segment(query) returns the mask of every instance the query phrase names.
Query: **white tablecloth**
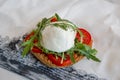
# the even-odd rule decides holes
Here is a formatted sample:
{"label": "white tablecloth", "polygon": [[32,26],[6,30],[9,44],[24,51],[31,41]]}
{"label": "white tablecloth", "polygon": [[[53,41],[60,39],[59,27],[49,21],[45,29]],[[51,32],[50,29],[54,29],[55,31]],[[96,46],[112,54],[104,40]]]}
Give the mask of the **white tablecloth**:
{"label": "white tablecloth", "polygon": [[[75,23],[78,27],[82,27],[85,28],[92,34],[94,42],[94,46],[98,51],[97,57],[101,58],[101,62],[99,63],[91,61],[88,61],[86,58],[74,65],[74,68],[81,69],[87,71],[88,73],[92,73],[109,80],[120,80],[120,72],[119,74],[120,68],[120,32],[119,34],[120,28],[120,7],[119,5],[120,1],[118,0],[106,0],[108,1],[102,0],[0,0],[0,35],[4,36],[8,36],[11,38],[23,35],[27,32],[31,31],[40,20],[45,17],[49,17],[57,13],[63,18],[69,19],[71,21]],[[25,80],[25,78],[9,72],[0,68],[0,80]],[[10,75],[7,77],[5,76]]]}

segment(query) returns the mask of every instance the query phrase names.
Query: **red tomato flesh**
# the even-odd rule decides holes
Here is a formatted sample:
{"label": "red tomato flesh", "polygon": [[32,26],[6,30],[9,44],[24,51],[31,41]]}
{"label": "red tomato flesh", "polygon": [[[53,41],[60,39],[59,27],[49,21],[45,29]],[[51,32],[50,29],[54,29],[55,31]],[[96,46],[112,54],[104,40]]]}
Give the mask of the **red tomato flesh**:
{"label": "red tomato flesh", "polygon": [[61,63],[61,59],[63,58],[59,57],[56,59],[55,55],[51,54],[48,54],[48,57],[50,61],[52,61],[53,64],[60,66],[67,66],[67,65],[72,63],[70,59],[70,56],[66,55],[65,54],[66,58],[67,59],[63,60],[63,63]]}
{"label": "red tomato flesh", "polygon": [[[32,32],[26,36],[24,40],[25,41],[29,40],[34,34],[34,32]],[[39,41],[36,39],[32,42],[37,43]]]}
{"label": "red tomato flesh", "polygon": [[24,40],[25,41],[29,40],[34,34],[34,32],[32,32],[26,36]]}
{"label": "red tomato flesh", "polygon": [[51,20],[51,22],[56,22],[57,20],[56,16],[55,18],[54,16]]}
{"label": "red tomato flesh", "polygon": [[33,46],[33,48],[31,50],[32,52],[37,53],[43,53],[42,50],[35,46]]}
{"label": "red tomato flesh", "polygon": [[[86,30],[82,28],[80,28],[78,29],[82,32],[83,36],[83,43],[88,45],[91,41],[91,37],[90,33]],[[76,37],[78,40],[79,42],[81,38],[79,32],[77,32]]]}

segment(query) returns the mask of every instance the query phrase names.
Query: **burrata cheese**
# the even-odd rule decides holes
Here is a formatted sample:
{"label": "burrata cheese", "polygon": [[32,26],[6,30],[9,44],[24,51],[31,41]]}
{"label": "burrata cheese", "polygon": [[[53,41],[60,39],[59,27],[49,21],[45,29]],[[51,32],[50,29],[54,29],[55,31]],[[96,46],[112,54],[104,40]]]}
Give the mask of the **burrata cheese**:
{"label": "burrata cheese", "polygon": [[42,36],[41,45],[45,48],[52,51],[59,52],[64,52],[68,50],[74,46],[74,42],[76,34],[76,31],[71,28],[67,27],[69,28],[66,30],[63,29],[59,27],[57,27],[53,25],[49,25],[47,26],[46,26],[44,30],[41,32]]}

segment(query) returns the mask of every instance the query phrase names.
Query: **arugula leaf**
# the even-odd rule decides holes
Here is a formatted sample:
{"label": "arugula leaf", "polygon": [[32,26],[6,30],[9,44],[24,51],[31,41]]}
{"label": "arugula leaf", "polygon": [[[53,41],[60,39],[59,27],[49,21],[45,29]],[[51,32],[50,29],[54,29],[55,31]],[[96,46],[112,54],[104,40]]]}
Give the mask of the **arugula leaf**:
{"label": "arugula leaf", "polygon": [[73,30],[77,30],[77,26],[70,21],[65,19],[64,19],[60,21],[66,22],[66,24],[70,26]]}
{"label": "arugula leaf", "polygon": [[96,49],[93,49],[89,52],[93,55],[96,55],[97,51]]}
{"label": "arugula leaf", "polygon": [[[38,28],[37,30],[36,28],[35,35],[33,35],[30,39],[30,40],[25,41],[27,42],[23,42],[22,46],[26,46],[25,47],[23,50],[22,55],[23,57],[26,56],[26,55],[34,45],[33,40],[34,42],[34,40],[37,36],[41,29],[45,27],[44,26],[47,20],[45,17],[41,22],[37,24]],[[39,37],[40,37],[40,36],[39,35]]]}
{"label": "arugula leaf", "polygon": [[77,51],[77,53],[82,54],[88,58],[89,59],[91,59],[95,61],[100,62],[100,61],[97,57],[93,56],[97,53],[97,50],[95,49],[90,48],[88,45],[80,43],[76,43],[75,48],[74,46],[73,51]]}
{"label": "arugula leaf", "polygon": [[98,59],[98,58],[91,54],[89,54],[89,57],[93,60],[97,62],[101,62],[102,61]]}
{"label": "arugula leaf", "polygon": [[31,41],[27,41],[23,43],[22,42],[21,46],[25,46],[31,43]]}
{"label": "arugula leaf", "polygon": [[54,25],[55,27],[59,27],[65,30],[67,30],[69,28],[73,29],[75,31],[77,28],[75,25],[67,21],[61,21],[63,20],[55,22],[48,24],[50,25]]}
{"label": "arugula leaf", "polygon": [[74,52],[73,51],[69,51],[70,58],[73,63],[75,63],[74,54]]}
{"label": "arugula leaf", "polygon": [[56,12],[55,15],[58,21],[62,20],[58,14]]}
{"label": "arugula leaf", "polygon": [[66,26],[69,26],[63,23],[56,23],[52,25],[56,26],[54,27],[59,27],[65,30],[67,30],[68,27]]}
{"label": "arugula leaf", "polygon": [[23,50],[22,55],[24,58],[26,55],[26,53],[28,53],[33,45],[33,43],[28,44]]}

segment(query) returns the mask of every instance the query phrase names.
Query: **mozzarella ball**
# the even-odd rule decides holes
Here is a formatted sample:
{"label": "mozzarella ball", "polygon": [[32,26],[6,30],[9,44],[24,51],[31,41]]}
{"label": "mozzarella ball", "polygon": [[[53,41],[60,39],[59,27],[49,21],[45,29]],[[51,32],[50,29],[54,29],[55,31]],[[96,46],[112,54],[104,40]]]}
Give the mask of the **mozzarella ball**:
{"label": "mozzarella ball", "polygon": [[53,25],[50,25],[46,26],[44,30],[41,32],[42,36],[42,38],[41,42],[40,42],[43,47],[49,50],[57,52],[64,52],[68,50],[74,46],[74,42],[76,34],[76,30],[75,32],[72,28],[67,27],[69,28],[66,30],[63,29],[59,27],[57,27]]}

